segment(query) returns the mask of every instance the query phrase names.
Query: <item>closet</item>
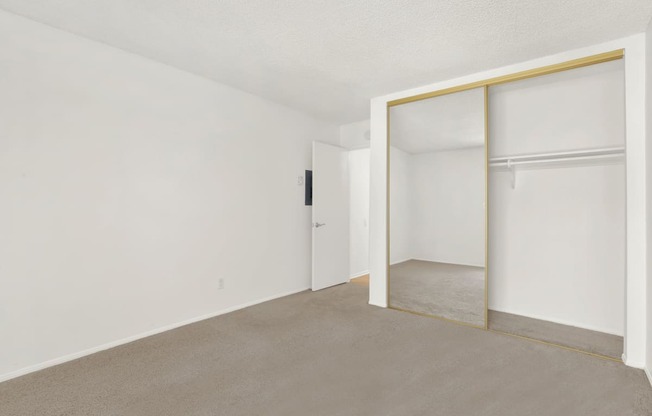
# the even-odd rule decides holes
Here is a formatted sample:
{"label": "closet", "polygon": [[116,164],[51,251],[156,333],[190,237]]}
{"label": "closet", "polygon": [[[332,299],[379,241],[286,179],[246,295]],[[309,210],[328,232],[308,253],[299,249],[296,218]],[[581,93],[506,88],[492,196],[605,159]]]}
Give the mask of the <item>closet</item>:
{"label": "closet", "polygon": [[391,308],[449,320],[510,335],[528,338],[617,360],[622,357],[625,320],[626,201],[625,160],[625,92],[622,50],[567,65],[540,69],[389,102],[388,243],[388,304]]}
{"label": "closet", "polygon": [[624,153],[625,137],[624,69],[622,59],[525,80],[489,87],[489,253],[490,275],[488,291],[489,303],[489,328],[542,340],[619,359],[623,352],[625,281],[625,179]]}

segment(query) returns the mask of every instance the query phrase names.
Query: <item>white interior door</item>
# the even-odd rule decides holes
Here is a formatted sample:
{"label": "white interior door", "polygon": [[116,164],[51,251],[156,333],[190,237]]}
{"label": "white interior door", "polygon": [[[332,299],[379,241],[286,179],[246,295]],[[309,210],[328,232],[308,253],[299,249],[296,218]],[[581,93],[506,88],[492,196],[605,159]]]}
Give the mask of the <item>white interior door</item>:
{"label": "white interior door", "polygon": [[312,257],[312,290],[317,290],[343,283],[348,282],[349,278],[349,192],[348,169],[348,151],[340,147],[314,142],[313,147],[313,158]]}

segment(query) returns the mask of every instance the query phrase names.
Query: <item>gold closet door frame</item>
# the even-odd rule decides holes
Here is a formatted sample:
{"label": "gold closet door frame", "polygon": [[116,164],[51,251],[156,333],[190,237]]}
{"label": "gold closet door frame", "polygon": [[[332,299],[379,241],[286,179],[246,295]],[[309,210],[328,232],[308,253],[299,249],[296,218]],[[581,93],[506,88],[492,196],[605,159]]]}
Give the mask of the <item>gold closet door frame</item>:
{"label": "gold closet door frame", "polygon": [[[388,308],[427,317],[433,318],[509,336],[556,347],[608,360],[622,363],[623,360],[532,338],[490,329],[488,325],[488,281],[489,259],[488,255],[489,213],[488,177],[489,159],[489,86],[513,82],[612,61],[624,58],[624,48],[555,64],[532,69],[433,91],[393,100],[387,102],[386,115],[387,122],[386,127],[387,131],[386,144],[387,157],[386,162],[387,169],[386,188],[386,254],[387,258],[386,267],[386,299]],[[485,326],[480,326],[439,316],[413,311],[391,306],[390,291],[390,154],[390,109],[391,107],[482,87],[484,91],[485,160],[485,298]]]}

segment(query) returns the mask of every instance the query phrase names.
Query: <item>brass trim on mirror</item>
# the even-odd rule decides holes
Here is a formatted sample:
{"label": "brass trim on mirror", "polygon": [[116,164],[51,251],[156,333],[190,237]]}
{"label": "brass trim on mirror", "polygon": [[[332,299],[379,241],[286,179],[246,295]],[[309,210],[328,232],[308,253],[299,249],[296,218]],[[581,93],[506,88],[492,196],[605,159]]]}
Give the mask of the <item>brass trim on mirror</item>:
{"label": "brass trim on mirror", "polygon": [[511,74],[465,84],[444,89],[420,94],[386,102],[389,108],[390,107],[444,95],[476,88],[506,83],[550,74],[563,71],[621,59],[624,55],[624,49],[612,51],[547,66],[518,72]]}
{"label": "brass trim on mirror", "polygon": [[387,105],[386,114],[386,126],[387,130],[386,151],[386,190],[387,188],[386,197],[386,256],[386,303],[388,308],[390,308],[390,280],[389,276],[390,270],[390,237],[389,239],[390,231],[390,161],[390,140],[389,136],[390,126],[390,107]]}
{"label": "brass trim on mirror", "polygon": [[[489,277],[489,249],[488,245],[489,235],[489,139],[489,86],[497,85],[551,74],[616,60],[623,58],[625,53],[624,49],[616,50],[559,63],[465,84],[393,100],[387,102],[386,121],[386,159],[386,264],[386,292],[387,308],[399,311],[436,319],[491,332],[556,347],[606,360],[623,363],[622,359],[599,354],[559,344],[497,330],[489,328],[488,285]],[[465,322],[391,306],[390,287],[390,161],[390,108],[396,106],[477,88],[484,88],[485,145],[485,322],[484,327]]]}
{"label": "brass trim on mirror", "polygon": [[433,315],[421,312],[411,310],[398,307],[387,307],[390,309],[402,312],[404,312],[424,317],[436,319],[460,325],[466,326],[477,329],[483,330],[487,329],[483,326],[475,325],[471,323],[466,322],[452,319],[436,315]]}
{"label": "brass trim on mirror", "polygon": [[489,95],[488,86],[484,85],[484,124],[485,138],[484,143],[485,155],[485,207],[484,211],[485,217],[485,266],[484,270],[485,282],[485,291],[484,295],[485,307],[485,316],[484,329],[489,329],[488,298],[488,275],[489,265],[488,246],[489,224],[489,197],[488,193],[489,187],[489,112]]}
{"label": "brass trim on mirror", "polygon": [[623,360],[618,358],[608,356],[579,349],[538,339],[525,336],[502,331],[490,329],[486,331],[506,336],[508,336],[532,342],[555,347],[574,352],[579,353],[601,359],[621,363],[623,363]]}

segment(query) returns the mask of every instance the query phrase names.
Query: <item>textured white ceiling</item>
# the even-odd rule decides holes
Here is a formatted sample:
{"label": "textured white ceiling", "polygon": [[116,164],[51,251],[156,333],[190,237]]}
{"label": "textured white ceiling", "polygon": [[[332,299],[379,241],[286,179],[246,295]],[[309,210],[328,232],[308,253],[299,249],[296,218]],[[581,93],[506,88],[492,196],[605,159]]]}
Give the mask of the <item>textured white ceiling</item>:
{"label": "textured white ceiling", "polygon": [[483,146],[485,141],[484,96],[484,88],[475,89],[396,106],[390,109],[390,144],[411,154],[416,154]]}
{"label": "textured white ceiling", "polygon": [[371,97],[600,42],[644,31],[652,13],[652,0],[400,0],[384,1],[360,0],[0,0],[1,8],[65,30],[133,52],[256,94],[327,120],[342,123],[368,118],[368,101]]}

